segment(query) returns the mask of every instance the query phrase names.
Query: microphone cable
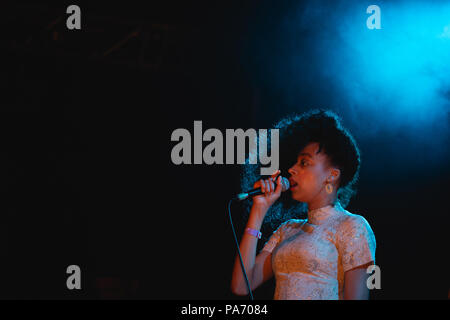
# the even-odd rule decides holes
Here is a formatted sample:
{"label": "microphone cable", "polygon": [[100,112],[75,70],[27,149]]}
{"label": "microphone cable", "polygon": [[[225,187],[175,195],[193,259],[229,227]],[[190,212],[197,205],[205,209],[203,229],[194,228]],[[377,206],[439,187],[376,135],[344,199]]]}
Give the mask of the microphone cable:
{"label": "microphone cable", "polygon": [[232,201],[235,199],[233,198],[229,200],[228,205],[228,212],[231,226],[237,249],[238,254],[239,256],[241,268],[243,273],[248,290],[250,298],[250,300],[254,300],[252,292],[245,269],[240,250],[238,241],[234,227],[231,215],[231,209],[230,209]]}

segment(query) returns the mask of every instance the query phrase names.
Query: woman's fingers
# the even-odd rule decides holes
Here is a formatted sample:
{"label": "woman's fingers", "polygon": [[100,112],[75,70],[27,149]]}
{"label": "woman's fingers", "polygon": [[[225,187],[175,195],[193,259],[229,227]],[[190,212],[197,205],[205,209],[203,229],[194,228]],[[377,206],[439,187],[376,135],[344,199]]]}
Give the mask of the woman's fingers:
{"label": "woman's fingers", "polygon": [[270,192],[272,195],[275,190],[275,186],[272,179],[268,179],[270,180],[268,181],[270,185]]}
{"label": "woman's fingers", "polygon": [[282,171],[278,169],[277,171],[272,174],[270,178],[274,179],[273,180],[274,182],[277,177],[281,172]]}
{"label": "woman's fingers", "polygon": [[254,184],[254,188],[260,188],[262,194],[254,197],[254,200],[260,202],[258,203],[266,205],[269,207],[279,198],[282,190],[281,178],[279,170],[267,179],[260,179]]}
{"label": "woman's fingers", "polygon": [[278,180],[278,178],[280,178],[279,174],[281,173],[281,169],[280,171],[279,169],[271,175],[269,179],[267,179],[268,182],[270,186],[270,192],[271,194],[276,193],[278,185],[279,184],[276,184]]}
{"label": "woman's fingers", "polygon": [[280,193],[281,191],[281,176],[279,176],[281,170],[277,170],[276,172],[267,179],[260,179],[256,184],[255,182],[254,188],[256,188],[260,187],[261,191],[264,195],[264,196],[268,197],[274,194],[275,193]]}
{"label": "woman's fingers", "polygon": [[281,194],[282,188],[282,177],[280,176],[279,175],[276,181],[277,185],[276,184],[275,194]]}
{"label": "woman's fingers", "polygon": [[275,190],[275,186],[271,178],[264,180],[261,181],[261,185],[264,185],[264,190],[262,187],[261,190],[266,196],[268,196],[272,195]]}
{"label": "woman's fingers", "polygon": [[264,193],[265,193],[266,189],[265,187],[265,183],[263,179],[260,180],[260,184],[261,192]]}

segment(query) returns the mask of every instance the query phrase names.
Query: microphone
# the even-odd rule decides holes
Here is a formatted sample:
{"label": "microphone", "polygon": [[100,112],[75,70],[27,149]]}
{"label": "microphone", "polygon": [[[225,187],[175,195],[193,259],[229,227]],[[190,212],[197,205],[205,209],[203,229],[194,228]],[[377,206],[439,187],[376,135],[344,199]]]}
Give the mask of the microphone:
{"label": "microphone", "polygon": [[[263,191],[262,193],[261,188],[256,188],[249,191],[242,193],[238,194],[235,199],[239,201],[240,201],[244,200],[251,196],[254,196],[263,194]],[[288,179],[284,177],[282,177],[281,182],[282,188],[282,192],[284,192],[288,190],[290,188],[290,184]],[[275,185],[276,187],[276,182]]]}

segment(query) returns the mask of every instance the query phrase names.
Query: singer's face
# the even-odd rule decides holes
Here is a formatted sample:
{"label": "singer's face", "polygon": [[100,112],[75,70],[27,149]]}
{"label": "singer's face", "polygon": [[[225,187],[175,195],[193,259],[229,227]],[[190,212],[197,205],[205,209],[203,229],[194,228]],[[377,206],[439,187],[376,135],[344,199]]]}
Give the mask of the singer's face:
{"label": "singer's face", "polygon": [[291,187],[290,187],[292,198],[298,201],[308,203],[312,201],[317,197],[321,196],[321,192],[323,192],[327,177],[329,177],[331,168],[329,164],[328,156],[321,149],[321,153],[316,153],[319,149],[319,143],[314,142],[309,144],[302,150],[298,154],[297,162],[288,170],[291,176],[289,177]]}

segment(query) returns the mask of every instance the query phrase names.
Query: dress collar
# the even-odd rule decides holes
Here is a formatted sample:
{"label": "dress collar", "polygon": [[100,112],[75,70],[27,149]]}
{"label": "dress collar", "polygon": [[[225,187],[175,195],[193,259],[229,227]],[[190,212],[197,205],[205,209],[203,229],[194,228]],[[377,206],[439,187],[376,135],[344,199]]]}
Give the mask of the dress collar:
{"label": "dress collar", "polygon": [[313,224],[319,224],[323,223],[326,219],[335,214],[336,212],[340,207],[340,206],[338,202],[334,205],[329,205],[309,211],[308,212],[308,223]]}

